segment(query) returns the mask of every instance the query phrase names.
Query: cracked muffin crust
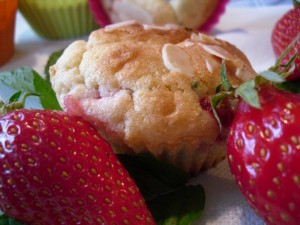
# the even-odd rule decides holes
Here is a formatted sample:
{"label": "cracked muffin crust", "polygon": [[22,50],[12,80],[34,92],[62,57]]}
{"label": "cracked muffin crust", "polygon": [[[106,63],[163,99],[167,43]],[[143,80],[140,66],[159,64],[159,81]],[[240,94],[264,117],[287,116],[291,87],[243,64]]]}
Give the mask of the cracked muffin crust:
{"label": "cracked muffin crust", "polygon": [[205,99],[209,102],[217,87],[221,82],[220,69],[222,60],[225,60],[230,82],[234,85],[253,77],[255,73],[245,55],[234,46],[224,41],[178,26],[173,25],[157,26],[145,25],[132,21],[128,21],[107,26],[92,33],[87,41],[76,41],[68,46],[55,65],[50,68],[50,77],[53,88],[62,107],[69,114],[81,116],[93,124],[116,148],[118,152],[133,154],[148,152],[157,157],[170,162],[193,174],[212,166],[225,157],[225,135],[220,133],[219,126],[208,107],[203,107],[201,101]]}

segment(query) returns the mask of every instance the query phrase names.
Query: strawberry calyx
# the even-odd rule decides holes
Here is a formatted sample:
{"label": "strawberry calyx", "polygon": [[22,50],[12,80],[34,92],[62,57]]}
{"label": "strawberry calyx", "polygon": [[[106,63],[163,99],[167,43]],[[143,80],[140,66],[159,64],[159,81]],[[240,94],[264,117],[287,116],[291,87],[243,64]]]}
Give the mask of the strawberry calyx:
{"label": "strawberry calyx", "polygon": [[293,3],[294,7],[299,7],[300,5],[300,0],[293,0]]}
{"label": "strawberry calyx", "polygon": [[24,108],[27,97],[32,96],[38,96],[38,94],[30,92],[19,91],[15,93],[8,99],[9,100],[5,102],[2,100],[0,100],[0,116],[7,114],[7,113],[15,110],[18,109]]}
{"label": "strawberry calyx", "polygon": [[259,73],[253,78],[243,83],[239,87],[235,88],[231,85],[227,77],[227,73],[224,59],[221,66],[221,79],[222,83],[216,88],[216,93],[211,100],[212,110],[221,130],[222,130],[222,124],[217,111],[224,99],[228,99],[232,101],[236,100],[241,99],[254,108],[261,109],[261,106],[259,98],[258,91],[262,85],[267,84],[276,85],[284,82],[286,77],[292,74],[295,68],[294,62],[298,54],[296,53],[291,57],[287,63],[283,65],[282,62],[284,58],[290,51],[293,46],[300,38],[300,33],[288,46],[281,54],[277,60],[274,65],[267,70]]}

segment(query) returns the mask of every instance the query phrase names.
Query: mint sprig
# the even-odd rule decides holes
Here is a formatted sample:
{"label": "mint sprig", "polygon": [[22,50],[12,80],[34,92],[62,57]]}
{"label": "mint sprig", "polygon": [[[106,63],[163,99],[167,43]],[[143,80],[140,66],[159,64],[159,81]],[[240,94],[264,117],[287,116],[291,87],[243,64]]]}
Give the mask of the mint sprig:
{"label": "mint sprig", "polygon": [[31,93],[35,93],[37,95],[42,106],[45,109],[62,110],[58,102],[54,91],[51,86],[50,82],[49,82],[44,79],[34,70],[30,68],[26,67],[22,67],[11,71],[0,72],[0,85],[3,85],[12,89],[14,93],[20,91]]}

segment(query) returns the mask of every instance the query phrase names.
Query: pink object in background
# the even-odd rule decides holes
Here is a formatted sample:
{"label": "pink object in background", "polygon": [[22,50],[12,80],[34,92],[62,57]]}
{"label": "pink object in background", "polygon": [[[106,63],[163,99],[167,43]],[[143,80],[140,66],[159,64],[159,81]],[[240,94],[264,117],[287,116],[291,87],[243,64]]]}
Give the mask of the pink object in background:
{"label": "pink object in background", "polygon": [[[151,24],[163,25],[165,23],[173,23],[185,26],[190,28],[197,29],[202,32],[210,32],[214,25],[219,21],[220,17],[225,11],[226,6],[229,0],[187,1],[188,0],[171,1],[166,3],[166,1],[157,0],[151,4],[141,3],[138,1],[114,0],[89,0],[90,8],[94,15],[95,19],[99,25],[103,27],[112,23],[119,22],[126,20],[136,20],[142,23],[148,22],[152,19]],[[195,27],[186,24],[178,18],[181,18],[194,24],[198,22],[199,26]],[[136,18],[142,18],[144,16],[145,20],[140,21]],[[158,18],[162,20],[158,23],[154,20]],[[118,16],[118,21],[114,21],[112,20]],[[203,10],[197,14],[197,9]],[[188,16],[187,9],[191,11]],[[178,19],[178,21],[174,21],[174,17]],[[161,10],[154,10],[155,7]],[[193,21],[193,17],[195,17],[195,21]]]}

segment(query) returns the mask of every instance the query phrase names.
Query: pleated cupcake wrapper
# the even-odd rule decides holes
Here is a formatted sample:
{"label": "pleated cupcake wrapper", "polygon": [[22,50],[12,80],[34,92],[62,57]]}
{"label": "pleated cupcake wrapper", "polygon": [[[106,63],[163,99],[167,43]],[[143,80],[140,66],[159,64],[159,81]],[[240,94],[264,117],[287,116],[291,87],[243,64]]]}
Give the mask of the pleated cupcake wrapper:
{"label": "pleated cupcake wrapper", "polygon": [[60,5],[55,7],[55,1],[53,1],[53,6],[49,6],[41,7],[34,2],[28,2],[25,0],[19,0],[19,7],[20,11],[27,21],[37,34],[45,38],[52,39],[63,39],[76,37],[88,34],[99,27],[96,23],[89,9],[88,2],[77,3],[73,5],[68,5],[64,6]]}
{"label": "pleated cupcake wrapper", "polygon": [[[157,158],[163,161],[169,162],[178,167],[184,170],[192,175],[196,175],[213,167],[225,159],[226,155],[226,146],[225,142],[216,143],[212,146],[208,147],[207,146],[203,146],[193,150],[187,149],[183,146],[174,152],[167,149],[163,149],[155,153],[148,150],[135,151],[134,149],[128,147],[123,143],[120,145],[111,142],[110,144],[116,153],[123,154],[128,154],[133,155],[143,153],[151,153]],[[208,148],[204,152],[203,148]]]}
{"label": "pleated cupcake wrapper", "polygon": [[183,148],[174,154],[168,151],[164,151],[160,157],[164,160],[171,162],[176,165],[183,169],[192,175],[196,175],[205,170],[212,168],[224,159],[226,155],[226,145],[223,143],[218,144],[220,145],[216,144],[208,150],[203,151],[203,146],[198,149],[193,150],[189,149],[190,150]]}

